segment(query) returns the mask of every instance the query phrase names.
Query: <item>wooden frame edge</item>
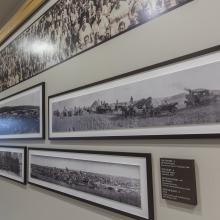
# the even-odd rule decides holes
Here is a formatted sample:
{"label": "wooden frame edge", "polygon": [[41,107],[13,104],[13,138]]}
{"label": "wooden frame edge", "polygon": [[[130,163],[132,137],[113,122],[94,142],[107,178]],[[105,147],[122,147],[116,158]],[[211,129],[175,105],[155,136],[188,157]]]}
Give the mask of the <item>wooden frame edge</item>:
{"label": "wooden frame edge", "polygon": [[45,3],[48,1],[46,0],[26,0],[24,3],[18,10],[15,14],[0,30],[0,45],[12,34],[22,25],[25,21]]}

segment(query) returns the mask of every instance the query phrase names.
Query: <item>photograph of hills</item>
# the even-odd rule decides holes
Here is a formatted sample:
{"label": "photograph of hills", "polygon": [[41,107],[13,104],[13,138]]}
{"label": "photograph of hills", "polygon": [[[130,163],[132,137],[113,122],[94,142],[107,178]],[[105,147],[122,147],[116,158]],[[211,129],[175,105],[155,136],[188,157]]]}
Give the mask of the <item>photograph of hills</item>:
{"label": "photograph of hills", "polygon": [[41,94],[41,90],[37,88],[29,91],[23,92],[5,99],[0,100],[0,138],[2,134],[4,137],[8,135],[17,135],[32,134],[36,134],[40,132],[40,120]]}

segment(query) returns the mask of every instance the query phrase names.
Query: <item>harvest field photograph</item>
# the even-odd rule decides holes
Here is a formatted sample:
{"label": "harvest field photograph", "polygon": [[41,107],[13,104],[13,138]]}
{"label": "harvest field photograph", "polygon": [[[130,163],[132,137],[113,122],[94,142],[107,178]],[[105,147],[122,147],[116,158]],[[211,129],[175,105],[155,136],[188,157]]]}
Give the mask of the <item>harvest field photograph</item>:
{"label": "harvest field photograph", "polygon": [[73,91],[69,93],[62,101],[62,95],[55,101],[51,100],[51,110],[52,132],[64,132],[68,133],[82,131],[88,131],[111,130],[151,128],[156,127],[192,125],[215,124],[220,122],[220,84],[219,86],[220,76],[218,70],[220,67],[219,63],[212,64],[201,66],[147,79],[132,82],[123,85],[123,79],[121,85],[106,89],[101,89],[95,92],[84,95],[79,95],[75,96]]}

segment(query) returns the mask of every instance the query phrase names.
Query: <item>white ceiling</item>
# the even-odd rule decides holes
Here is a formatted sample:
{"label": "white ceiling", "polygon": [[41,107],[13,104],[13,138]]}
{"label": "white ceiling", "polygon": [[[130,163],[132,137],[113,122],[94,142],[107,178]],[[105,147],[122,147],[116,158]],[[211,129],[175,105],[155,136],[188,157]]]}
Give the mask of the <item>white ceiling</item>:
{"label": "white ceiling", "polygon": [[0,0],[0,28],[11,18],[22,5],[26,0]]}

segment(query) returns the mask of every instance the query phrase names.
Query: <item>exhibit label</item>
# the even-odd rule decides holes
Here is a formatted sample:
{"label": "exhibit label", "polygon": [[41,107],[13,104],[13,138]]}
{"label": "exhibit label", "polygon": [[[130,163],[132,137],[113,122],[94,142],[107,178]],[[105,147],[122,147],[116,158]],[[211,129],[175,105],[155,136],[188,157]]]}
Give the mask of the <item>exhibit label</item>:
{"label": "exhibit label", "polygon": [[160,160],[161,180],[161,184],[162,198],[168,200],[194,205],[198,204],[197,203],[196,182],[195,173],[195,169],[194,160],[174,159],[165,158],[161,158]]}

